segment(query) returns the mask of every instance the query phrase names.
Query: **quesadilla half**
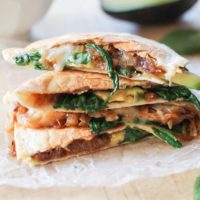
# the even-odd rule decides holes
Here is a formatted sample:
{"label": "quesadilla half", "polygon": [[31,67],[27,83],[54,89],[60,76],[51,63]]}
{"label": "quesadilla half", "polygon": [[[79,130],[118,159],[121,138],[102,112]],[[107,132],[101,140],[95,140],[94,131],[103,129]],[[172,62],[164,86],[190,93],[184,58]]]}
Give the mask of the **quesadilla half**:
{"label": "quesadilla half", "polygon": [[61,71],[73,69],[84,71],[89,71],[99,73],[108,73],[109,76],[114,86],[114,92],[119,89],[119,75],[129,79],[138,80],[146,80],[154,83],[163,84],[168,84],[175,83],[195,89],[200,89],[200,78],[197,76],[187,71],[186,66],[188,61],[163,44],[134,35],[124,34],[94,33],[96,34],[76,34],[66,35],[36,42],[23,49],[11,48],[3,51],[3,55],[6,60],[14,64],[21,66],[30,66],[42,70],[52,70]]}
{"label": "quesadilla half", "polygon": [[154,136],[159,139],[176,148],[180,148],[183,141],[192,139],[198,135],[200,131],[200,103],[196,97],[186,87],[178,86],[169,87],[166,85],[153,84],[147,81],[136,80],[119,77],[119,89],[110,97],[110,90],[113,90],[113,85],[108,75],[97,73],[68,70],[61,72],[48,72],[35,79],[29,81],[20,86],[14,93],[8,93],[4,100],[10,107],[10,124],[9,128],[12,152],[17,158],[32,164],[43,164],[105,149],[127,143],[136,142],[148,136]]}

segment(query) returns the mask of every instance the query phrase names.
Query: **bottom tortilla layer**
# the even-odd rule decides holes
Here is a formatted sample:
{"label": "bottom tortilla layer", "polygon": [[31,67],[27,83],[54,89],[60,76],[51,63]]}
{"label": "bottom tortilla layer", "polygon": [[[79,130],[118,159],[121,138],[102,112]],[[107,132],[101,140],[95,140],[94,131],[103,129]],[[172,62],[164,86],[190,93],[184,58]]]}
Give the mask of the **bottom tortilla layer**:
{"label": "bottom tortilla layer", "polygon": [[38,164],[47,164],[47,163],[59,160],[61,160],[76,156],[90,153],[104,149],[105,149],[113,146],[110,145],[111,140],[111,136],[108,134],[104,134],[93,138],[93,139],[88,141],[86,140],[76,140],[71,143],[66,147],[68,148],[63,148],[59,147],[45,152],[36,153],[35,155],[31,156],[31,160],[33,164],[37,165]]}
{"label": "bottom tortilla layer", "polygon": [[19,159],[34,165],[46,164],[54,161],[67,159],[75,156],[80,155],[86,154],[116,146],[120,143],[124,143],[125,133],[124,128],[111,133],[109,132],[95,136],[89,129],[85,128],[76,128],[74,127],[62,129],[30,129],[15,125],[15,128],[13,141],[14,143],[14,150],[16,154],[17,159]]}

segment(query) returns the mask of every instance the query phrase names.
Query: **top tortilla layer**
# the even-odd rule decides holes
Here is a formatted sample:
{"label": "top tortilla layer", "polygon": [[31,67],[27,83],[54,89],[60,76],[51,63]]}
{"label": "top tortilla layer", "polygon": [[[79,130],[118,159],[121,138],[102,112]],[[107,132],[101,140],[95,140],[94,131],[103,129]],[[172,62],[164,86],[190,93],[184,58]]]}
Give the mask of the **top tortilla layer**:
{"label": "top tortilla layer", "polygon": [[89,34],[69,34],[57,37],[39,41],[33,43],[24,48],[25,49],[13,48],[7,49],[3,51],[3,55],[5,60],[9,62],[13,63],[13,57],[24,52],[31,51],[38,49],[48,49],[56,47],[67,44],[95,43],[101,45],[108,44],[112,44],[116,48],[126,51],[133,51],[148,54],[153,58],[155,58],[158,66],[162,66],[168,69],[168,76],[170,76],[176,72],[177,67],[185,67],[188,61],[184,58],[179,55],[174,51],[165,45],[159,43],[136,35],[121,33],[122,34],[116,33],[118,34],[108,33],[91,33]]}
{"label": "top tortilla layer", "polygon": [[[108,75],[104,74],[88,72],[81,71],[75,70],[65,70],[67,71],[59,72],[48,72],[41,75],[24,83],[18,87],[16,91],[20,93],[29,92],[29,93],[44,94],[67,93],[80,93],[85,92],[89,90],[104,90],[113,89],[113,85],[112,82],[108,76]],[[145,87],[143,88],[149,87],[153,84],[148,81],[142,80],[133,80],[122,77],[120,77],[120,82],[119,80],[120,88],[121,88],[137,86]]]}

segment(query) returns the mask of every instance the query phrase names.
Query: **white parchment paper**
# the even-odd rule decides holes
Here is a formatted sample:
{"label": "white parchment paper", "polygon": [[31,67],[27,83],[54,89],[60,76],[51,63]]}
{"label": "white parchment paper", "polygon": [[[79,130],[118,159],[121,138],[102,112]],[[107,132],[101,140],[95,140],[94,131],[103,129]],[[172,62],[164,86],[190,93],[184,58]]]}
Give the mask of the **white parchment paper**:
{"label": "white parchment paper", "polygon": [[[183,148],[179,149],[175,149],[160,141],[154,137],[146,139],[140,142],[134,144],[130,144],[89,155],[84,156],[40,167],[30,167],[8,156],[7,137],[5,129],[5,117],[6,109],[1,101],[0,108],[0,175],[0,184],[5,184],[19,187],[32,188],[56,186],[111,186],[117,186],[139,178],[168,175],[200,167],[200,137],[189,143],[185,144]],[[13,90],[19,84],[32,77],[38,76],[37,75],[42,72],[11,66],[0,60],[0,99],[9,90]],[[193,59],[189,67],[195,73],[200,74],[200,60],[198,58]]]}

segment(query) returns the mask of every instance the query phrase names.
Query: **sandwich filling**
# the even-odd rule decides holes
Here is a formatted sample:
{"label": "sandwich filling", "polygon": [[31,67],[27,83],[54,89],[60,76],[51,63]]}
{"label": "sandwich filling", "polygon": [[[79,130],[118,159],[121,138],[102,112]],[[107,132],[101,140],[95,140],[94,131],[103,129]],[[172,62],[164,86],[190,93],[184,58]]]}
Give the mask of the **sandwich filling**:
{"label": "sandwich filling", "polygon": [[[42,68],[40,69],[55,70],[61,71],[71,66],[74,67],[79,67],[97,69],[106,71],[106,66],[105,59],[94,46],[91,48],[93,44],[87,43],[89,44],[71,45],[71,44],[54,47],[48,50],[40,50],[20,55],[14,57],[16,64],[20,65],[33,64],[37,68],[38,64]],[[131,77],[143,73],[151,73],[163,76],[167,70],[165,68],[160,66],[156,66],[156,60],[149,55],[142,52],[129,52],[116,48],[112,45],[97,45],[101,50],[101,52],[106,52],[112,60],[113,65],[116,70],[121,74],[125,76]],[[35,63],[36,59],[39,63]]]}
{"label": "sandwich filling", "polygon": [[[91,87],[85,88],[83,83],[77,83],[78,86],[72,90],[67,79],[78,80],[75,71],[73,77],[68,73],[67,78],[54,80],[52,74],[28,82],[16,91],[13,98],[9,95],[4,99],[11,107],[11,121],[9,129],[11,137],[11,145],[12,153],[19,159],[27,160],[37,164],[49,162],[95,151],[130,142],[135,142],[148,136],[154,136],[173,147],[178,148],[182,147],[182,141],[192,139],[198,135],[200,130],[200,118],[199,114],[200,104],[196,96],[192,94],[190,90],[182,86],[174,86],[170,87],[153,85],[155,86],[144,88],[138,86],[134,86],[124,83],[126,87],[122,87],[110,96],[111,89],[104,78],[101,87],[105,89],[99,90],[95,88],[98,82],[94,84],[91,73],[87,79],[87,84]],[[98,74],[99,80],[106,77]],[[67,87],[64,90],[63,85]],[[59,73],[56,77],[60,77]]]}
{"label": "sandwich filling", "polygon": [[171,67],[167,66],[163,66],[156,61],[158,60],[145,51],[126,51],[121,48],[117,48],[111,44],[100,45],[92,43],[87,43],[85,44],[67,44],[53,47],[49,49],[44,48],[18,55],[13,58],[15,63],[22,66],[26,65],[30,65],[35,67],[35,69],[46,70],[53,70],[60,71],[67,70],[71,68],[93,71],[98,72],[107,72],[109,76],[113,83],[114,88],[113,93],[119,89],[119,76],[123,76],[129,78],[137,80],[147,80],[158,83],[177,83],[195,89],[200,89],[200,78],[197,76],[188,72],[187,69],[182,66],[178,66]]}
{"label": "sandwich filling", "polygon": [[19,158],[31,159],[35,162],[49,162],[53,159],[61,159],[67,156],[71,156],[95,151],[123,143],[131,142],[135,142],[147,136],[153,135],[172,146],[179,149],[182,145],[181,140],[191,140],[199,134],[200,130],[200,119],[199,112],[195,106],[190,103],[181,102],[179,103],[172,103],[148,105],[110,110],[91,113],[72,113],[67,111],[63,112],[59,111],[53,111],[45,112],[34,111],[19,104],[17,104],[13,111],[12,122],[9,130],[12,138],[12,153],[16,155]]}
{"label": "sandwich filling", "polygon": [[41,70],[52,71],[38,77],[23,84],[13,93],[7,94],[4,100],[10,107],[10,122],[8,130],[11,143],[11,153],[19,159],[37,164],[43,164],[62,159],[93,152],[131,142],[136,142],[150,136],[154,137],[175,148],[181,148],[183,143],[196,137],[200,132],[200,103],[198,99],[188,88],[200,90],[200,77],[189,72],[185,68],[187,61],[172,50],[165,46],[150,40],[127,34],[78,34],[76,35],[67,35],[34,43],[23,49],[8,49],[3,51],[4,59],[19,66],[29,66]]}
{"label": "sandwich filling", "polygon": [[110,97],[110,90],[90,91],[82,92],[71,94],[66,93],[46,94],[42,94],[26,92],[18,92],[17,96],[20,103],[26,106],[30,107],[34,109],[45,110],[70,110],[73,112],[95,112],[99,110],[114,109],[123,107],[127,107],[139,105],[159,103],[163,103],[169,101],[185,101],[193,103],[200,110],[200,103],[196,97],[196,96],[191,93],[190,90],[182,86],[166,87],[160,86],[162,87],[157,87],[144,89],[140,87],[133,87],[119,90]]}

